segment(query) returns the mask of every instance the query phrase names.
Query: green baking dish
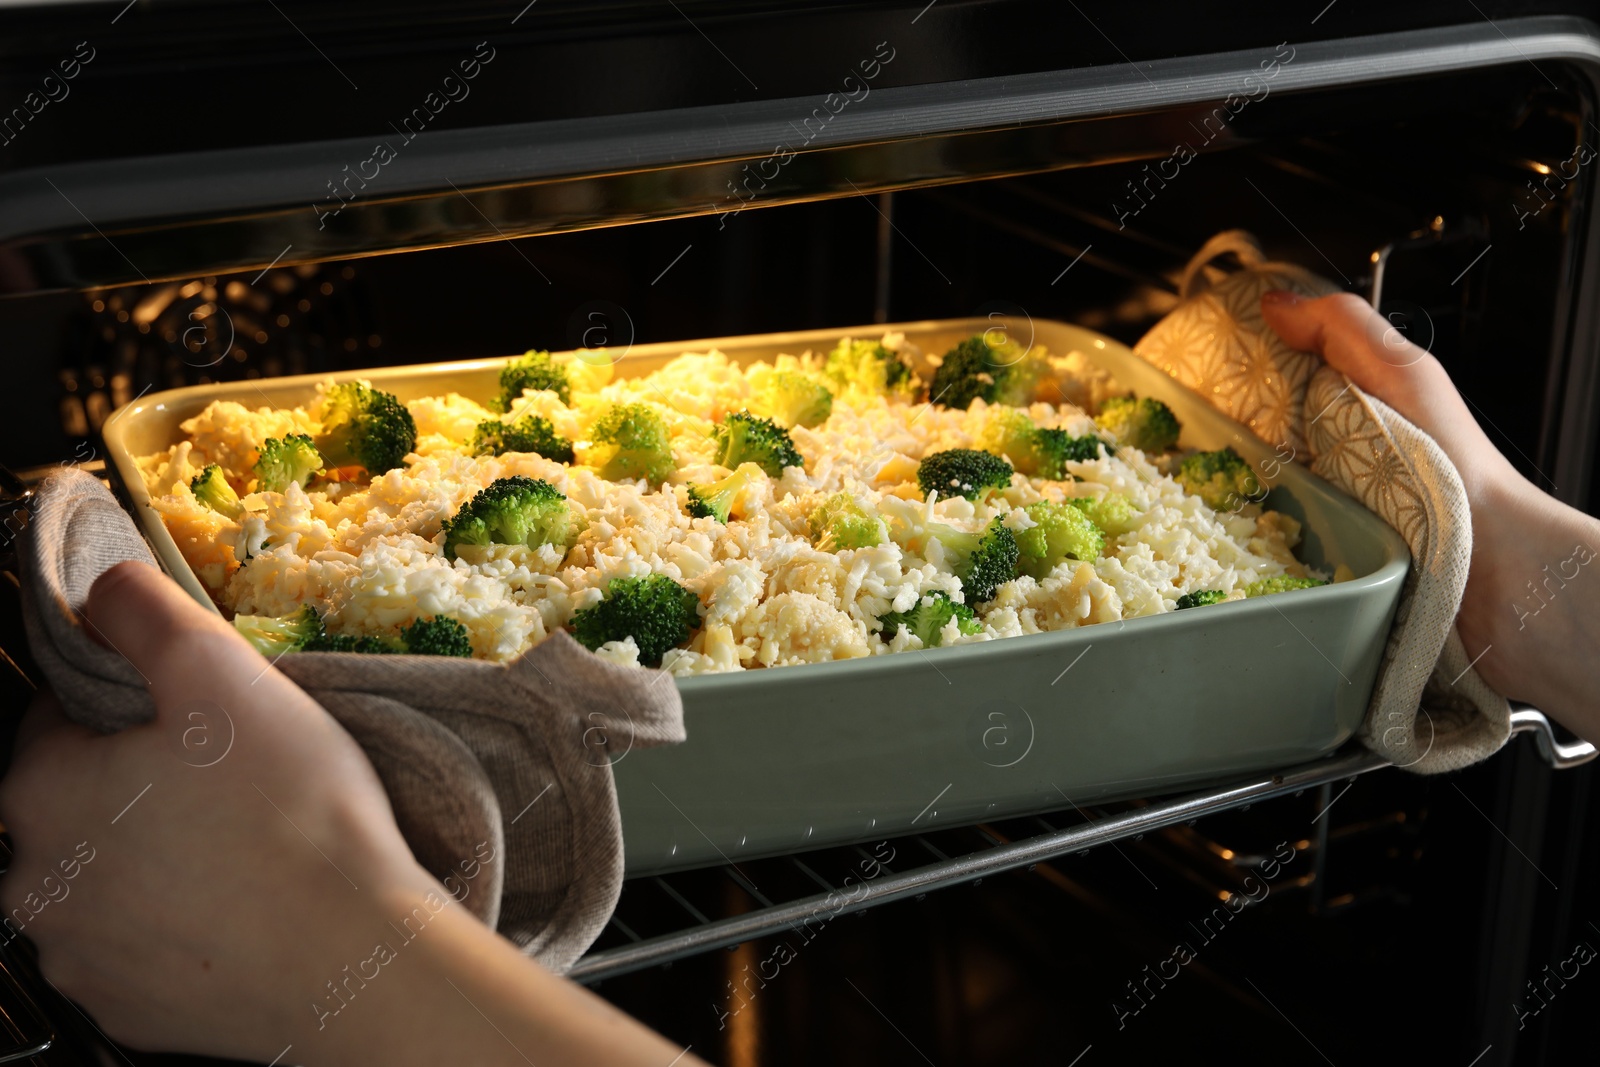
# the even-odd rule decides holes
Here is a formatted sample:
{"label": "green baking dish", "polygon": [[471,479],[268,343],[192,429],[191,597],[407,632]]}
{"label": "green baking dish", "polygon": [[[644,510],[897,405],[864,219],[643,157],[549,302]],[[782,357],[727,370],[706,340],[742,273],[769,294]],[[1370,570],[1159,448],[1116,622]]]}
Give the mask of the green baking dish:
{"label": "green baking dish", "polygon": [[[647,874],[1151,793],[1315,758],[1346,742],[1363,718],[1410,560],[1405,544],[1385,523],[1299,465],[1287,462],[1273,480],[1268,506],[1295,516],[1305,525],[1300,557],[1312,565],[1350,567],[1355,580],[1287,595],[980,644],[849,661],[678,679],[690,738],[681,746],[628,752],[613,762],[630,875]],[[148,500],[132,461],[178,440],[180,423],[219,398],[279,406],[305,402],[323,375],[191,387],[143,397],[116,413],[104,428],[110,459],[157,554],[179,582],[203,603],[211,604]],[[1045,345],[1055,354],[1079,351],[1129,389],[1165,400],[1183,423],[1182,445],[1208,449],[1231,445],[1259,469],[1277,455],[1238,424],[1113,340],[1067,324],[1037,320],[1009,324],[1013,338]],[[973,318],[635,346],[618,359],[618,376],[647,374],[681,352],[717,348],[740,362],[829,347],[842,335],[901,330],[926,352],[939,352],[995,322]],[[452,391],[484,401],[494,394],[500,359],[370,370],[358,374],[405,399]]]}

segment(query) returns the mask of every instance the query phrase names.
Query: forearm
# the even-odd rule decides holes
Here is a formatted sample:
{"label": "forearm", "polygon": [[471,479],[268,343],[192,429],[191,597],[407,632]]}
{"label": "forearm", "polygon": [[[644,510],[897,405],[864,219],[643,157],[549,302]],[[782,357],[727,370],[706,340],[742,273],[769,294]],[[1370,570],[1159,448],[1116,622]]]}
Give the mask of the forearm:
{"label": "forearm", "polygon": [[[1483,651],[1502,665],[1518,660],[1514,683],[1500,685],[1507,697],[1531,703],[1586,739],[1600,743],[1600,614],[1594,610],[1600,588],[1600,521],[1557,501],[1520,478],[1491,505],[1504,509],[1497,522],[1520,532],[1519,549],[1489,560],[1485,550],[1475,546],[1473,566],[1491,572],[1500,601],[1492,606],[1495,624],[1481,636],[1462,631],[1472,654]],[[1482,530],[1485,521],[1474,515],[1475,525]]]}
{"label": "forearm", "polygon": [[388,894],[370,916],[373,944],[349,960],[326,963],[327,976],[306,991],[304,1013],[295,1029],[300,1035],[289,1058],[312,1067],[328,1065],[462,1062],[550,1067],[626,1064],[680,1067],[701,1062],[583,989],[537,966],[446,896],[442,888],[422,892],[415,887]]}

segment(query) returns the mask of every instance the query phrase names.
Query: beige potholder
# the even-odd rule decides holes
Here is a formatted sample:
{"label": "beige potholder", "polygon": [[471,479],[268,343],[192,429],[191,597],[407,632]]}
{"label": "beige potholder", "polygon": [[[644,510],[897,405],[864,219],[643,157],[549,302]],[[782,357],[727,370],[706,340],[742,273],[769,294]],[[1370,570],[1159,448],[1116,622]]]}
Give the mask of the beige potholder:
{"label": "beige potholder", "polygon": [[[1429,436],[1314,356],[1288,348],[1261,319],[1260,297],[1279,288],[1315,298],[1342,290],[1298,265],[1266,262],[1255,238],[1243,231],[1229,231],[1212,238],[1190,261],[1180,284],[1181,303],[1135,346],[1136,352],[1251,429],[1284,459],[1306,460],[1313,471],[1360,501],[1397,531],[1411,549],[1412,561],[1360,738],[1395,764],[1424,774],[1450,771],[1484,759],[1500,748],[1510,736],[1510,707],[1472,668],[1454,623],[1469,571],[1472,526],[1464,489],[1453,464]],[[1232,255],[1238,269],[1224,270],[1214,261]]]}
{"label": "beige potholder", "polygon": [[[274,665],[325,707],[364,749],[385,787],[399,827],[417,859],[469,910],[554,971],[566,971],[607,924],[620,893],[623,869],[621,824],[608,752],[682,741],[685,735],[679,691],[659,672],[615,666],[595,656],[559,632],[509,664],[431,656],[298,653],[279,656]],[[18,546],[25,623],[32,652],[69,718],[106,733],[151,719],[155,709],[132,663],[90,638],[80,620],[90,587],[101,573],[123,561],[156,562],[132,521],[105,487],[87,473],[68,468],[50,476],[39,488]]]}

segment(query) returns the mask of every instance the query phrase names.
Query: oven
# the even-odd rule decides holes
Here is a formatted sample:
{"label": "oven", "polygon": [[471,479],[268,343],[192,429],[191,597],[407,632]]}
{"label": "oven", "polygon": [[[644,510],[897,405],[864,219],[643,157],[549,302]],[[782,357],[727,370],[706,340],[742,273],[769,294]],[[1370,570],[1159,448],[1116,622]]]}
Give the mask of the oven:
{"label": "oven", "polygon": [[[0,322],[7,382],[0,438],[9,501],[59,463],[103,471],[99,427],[122,403],[167,386],[576,347],[967,316],[1059,318],[1132,342],[1172,307],[1184,262],[1215,231],[1247,228],[1269,252],[1370,297],[1398,328],[1441,358],[1493,438],[1524,473],[1564,501],[1594,511],[1600,429],[1600,230],[1594,207],[1600,31],[1587,4],[1237,4],[1225,12],[1007,0],[839,3],[801,8],[713,0],[349,5],[119,1],[0,6]],[[1549,980],[1578,944],[1600,940],[1600,862],[1589,750],[1524,708],[1506,750],[1468,771],[1421,779],[1353,745],[1311,765],[1275,768],[1198,790],[994,822],[626,881],[617,915],[573,976],[697,1053],[730,1065],[809,1063],[1064,1064],[1269,1056],[1291,1062],[1569,1063],[1585,1056],[1595,976]],[[0,1015],[12,1059],[52,1064],[117,1062],[90,1020],[46,986],[22,943],[5,950]],[[0,678],[8,710],[23,707],[38,676],[27,658],[13,579],[0,585]]]}

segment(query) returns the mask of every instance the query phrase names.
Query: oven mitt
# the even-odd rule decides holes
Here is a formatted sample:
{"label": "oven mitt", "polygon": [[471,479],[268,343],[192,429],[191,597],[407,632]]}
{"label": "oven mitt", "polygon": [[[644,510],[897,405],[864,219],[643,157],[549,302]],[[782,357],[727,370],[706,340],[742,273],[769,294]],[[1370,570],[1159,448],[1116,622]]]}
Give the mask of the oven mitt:
{"label": "oven mitt", "polygon": [[[1395,764],[1422,773],[1443,773],[1480,761],[1497,751],[1510,736],[1510,707],[1472,668],[1454,623],[1468,575],[1471,547],[1470,515],[1463,485],[1451,461],[1428,435],[1312,355],[1289,349],[1261,319],[1260,298],[1267,290],[1286,289],[1311,298],[1341,292],[1341,288],[1296,265],[1267,262],[1251,234],[1230,230],[1211,239],[1191,260],[1180,283],[1181,302],[1134,347],[1139,355],[1205,397],[1274,448],[1281,459],[1308,461],[1311,470],[1358,500],[1393,527],[1409,545],[1412,561],[1360,736],[1366,745]],[[1213,262],[1231,254],[1239,268],[1225,271]]]}
{"label": "oven mitt", "polygon": [[[613,665],[592,655],[560,631],[509,664],[433,656],[292,653],[277,658],[275,666],[314,697],[360,743],[386,788],[398,825],[418,860],[470,911],[548,967],[562,973],[580,957],[607,923],[620,893],[623,870],[621,825],[608,752],[682,741],[685,735],[679,691],[658,672]],[[25,623],[32,652],[70,719],[106,733],[149,720],[155,712],[142,680],[130,662],[92,640],[79,621],[91,584],[102,572],[125,560],[157,563],[130,518],[97,478],[70,468],[51,475],[38,489],[28,526],[18,545]],[[197,752],[188,762],[203,764],[210,754]]]}

